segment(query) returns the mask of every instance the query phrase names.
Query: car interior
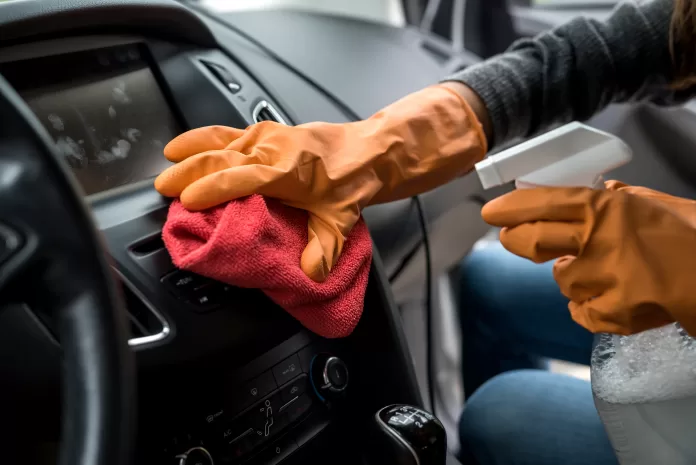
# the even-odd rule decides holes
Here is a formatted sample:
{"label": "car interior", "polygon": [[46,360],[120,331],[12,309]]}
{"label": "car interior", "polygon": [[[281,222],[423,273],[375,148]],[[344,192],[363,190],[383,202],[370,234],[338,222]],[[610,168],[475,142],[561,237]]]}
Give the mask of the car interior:
{"label": "car interior", "polygon": [[[223,12],[198,1],[152,0],[0,1],[0,368],[6,426],[2,442],[7,463],[83,465],[346,464],[420,463],[424,465],[457,464],[456,421],[465,403],[460,371],[461,350],[467,349],[458,332],[457,311],[468,304],[457,297],[458,264],[476,244],[497,239],[479,215],[482,204],[513,186],[485,191],[470,175],[419,197],[367,208],[364,213],[373,241],[373,260],[361,321],[349,338],[327,340],[312,334],[257,289],[239,289],[175,268],[160,236],[170,202],[155,191],[152,179],[170,164],[161,154],[168,140],[189,129],[215,124],[243,128],[263,120],[292,125],[315,121],[342,123],[366,118],[393,101],[506,49],[517,38],[534,35],[581,13],[603,18],[615,2],[561,0],[541,2],[403,0],[406,24],[399,27],[358,18],[290,9]],[[696,105],[667,110],[640,104],[613,105],[591,120],[589,124],[620,136],[634,149],[634,161],[610,174],[612,178],[693,199],[695,194]],[[385,424],[403,428],[397,436]]]}

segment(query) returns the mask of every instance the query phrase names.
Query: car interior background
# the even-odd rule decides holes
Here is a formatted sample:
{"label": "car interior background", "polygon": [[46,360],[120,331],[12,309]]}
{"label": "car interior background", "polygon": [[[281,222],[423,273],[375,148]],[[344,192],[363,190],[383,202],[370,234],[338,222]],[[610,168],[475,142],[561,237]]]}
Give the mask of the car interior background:
{"label": "car interior background", "polygon": [[[293,125],[313,121],[346,122],[365,118],[399,98],[438,81],[449,74],[504,50],[517,38],[535,35],[580,14],[605,17],[616,2],[599,0],[247,0],[122,0],[0,1],[0,72],[47,130],[80,185],[124,297],[138,370],[138,425],[134,464],[375,463],[365,435],[381,408],[397,403],[432,411],[444,423],[452,464],[458,447],[457,420],[465,402],[461,373],[461,350],[467,346],[459,333],[458,312],[467,305],[457,294],[460,261],[475,247],[484,247],[497,236],[480,218],[481,205],[512,186],[484,192],[470,175],[416,198],[370,207],[364,213],[375,249],[362,319],[353,335],[341,340],[325,340],[311,334],[258,291],[232,288],[174,269],[160,236],[169,203],[152,188],[152,178],[169,164],[160,154],[168,140],[187,129],[216,124],[240,127],[267,120]],[[30,463],[55,463],[61,424],[61,333],[54,315],[29,306],[16,296],[0,302],[0,359],[6,415],[14,425],[7,438],[9,456]],[[682,197],[695,198],[696,162],[690,155],[696,146],[696,106],[691,103],[672,111],[641,104],[612,105],[588,123],[622,137],[634,150],[634,162],[611,173],[612,177]],[[87,165],[84,146],[99,138],[115,141],[96,155],[99,163]],[[557,364],[556,369],[587,377],[587,370]],[[19,282],[17,296],[33,290],[30,282]],[[128,156],[137,162],[111,169]],[[414,409],[392,414],[419,415]],[[436,405],[428,405],[431,388]]]}

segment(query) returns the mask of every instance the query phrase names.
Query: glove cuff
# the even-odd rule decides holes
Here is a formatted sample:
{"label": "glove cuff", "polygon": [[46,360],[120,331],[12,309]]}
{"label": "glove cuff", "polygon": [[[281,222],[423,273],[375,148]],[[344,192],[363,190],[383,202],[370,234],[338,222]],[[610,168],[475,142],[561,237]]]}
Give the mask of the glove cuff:
{"label": "glove cuff", "polygon": [[483,149],[484,157],[488,150],[488,141],[481,122],[471,106],[462,96],[454,90],[441,84],[432,87],[444,90],[457,98],[461,104],[462,108],[472,123],[471,127],[475,132],[480,142],[480,144]]}

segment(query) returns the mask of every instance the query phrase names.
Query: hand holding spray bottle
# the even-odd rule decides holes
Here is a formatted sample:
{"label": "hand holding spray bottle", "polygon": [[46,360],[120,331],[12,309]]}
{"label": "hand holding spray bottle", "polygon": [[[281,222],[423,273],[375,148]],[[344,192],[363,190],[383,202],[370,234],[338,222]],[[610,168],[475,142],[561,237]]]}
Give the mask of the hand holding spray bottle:
{"label": "hand holding spray bottle", "polygon": [[[679,465],[696,464],[696,339],[691,337],[677,324],[672,324],[630,336],[598,334],[595,339],[592,356],[592,386],[595,403],[621,465]],[[513,181],[518,189],[538,187],[589,187],[604,190],[603,174],[628,162],[633,157],[630,148],[619,138],[577,122],[573,122],[485,159],[475,166],[483,187],[487,189]]]}

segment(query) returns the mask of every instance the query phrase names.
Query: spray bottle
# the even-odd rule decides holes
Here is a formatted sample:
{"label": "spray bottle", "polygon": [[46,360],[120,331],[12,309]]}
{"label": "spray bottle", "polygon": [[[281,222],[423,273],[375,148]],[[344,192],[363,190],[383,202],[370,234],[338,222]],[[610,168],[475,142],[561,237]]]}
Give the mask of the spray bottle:
{"label": "spray bottle", "polygon": [[[621,465],[696,465],[696,339],[691,337],[677,324],[671,324],[630,336],[599,334],[595,336],[591,361],[592,389],[595,403]],[[630,161],[632,154],[630,149],[620,138],[579,123],[574,122],[492,156],[477,164],[476,169],[483,187],[487,189],[513,181],[518,189],[542,186],[604,188],[602,175]]]}

